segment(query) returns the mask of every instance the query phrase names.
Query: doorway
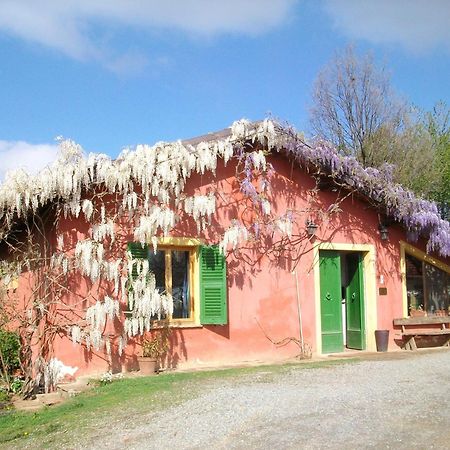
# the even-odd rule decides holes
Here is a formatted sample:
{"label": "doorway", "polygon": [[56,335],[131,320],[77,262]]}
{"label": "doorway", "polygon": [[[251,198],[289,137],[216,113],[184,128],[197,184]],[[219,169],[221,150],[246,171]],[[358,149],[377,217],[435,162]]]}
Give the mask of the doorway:
{"label": "doorway", "polygon": [[366,349],[365,314],[363,252],[351,251],[319,250],[319,258],[321,329],[322,353],[329,353],[342,352],[345,348],[361,350]]}

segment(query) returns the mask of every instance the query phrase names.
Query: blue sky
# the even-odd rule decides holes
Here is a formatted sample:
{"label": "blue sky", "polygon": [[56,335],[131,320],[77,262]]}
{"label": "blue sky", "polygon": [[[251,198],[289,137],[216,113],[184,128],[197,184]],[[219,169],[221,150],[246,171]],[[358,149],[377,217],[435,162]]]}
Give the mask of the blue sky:
{"label": "blue sky", "polygon": [[321,1],[293,0],[175,0],[169,1],[107,0],[0,0],[0,177],[11,167],[24,166],[34,170],[49,162],[56,153],[54,138],[60,135],[74,139],[88,151],[102,152],[116,156],[122,148],[137,144],[191,137],[224,128],[239,118],[259,119],[271,114],[307,131],[311,88],[317,72],[340,50],[352,42],[360,52],[372,51],[377,61],[386,65],[391,70],[393,87],[421,108],[430,109],[437,100],[444,100],[450,105],[450,2],[446,0],[325,0]]}

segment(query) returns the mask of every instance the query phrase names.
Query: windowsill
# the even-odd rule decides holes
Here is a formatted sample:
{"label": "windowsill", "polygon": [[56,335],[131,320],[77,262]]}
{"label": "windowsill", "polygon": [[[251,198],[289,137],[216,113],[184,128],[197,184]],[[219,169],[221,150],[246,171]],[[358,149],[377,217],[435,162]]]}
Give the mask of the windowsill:
{"label": "windowsill", "polygon": [[[203,328],[203,325],[199,323],[193,321],[187,320],[175,320],[177,319],[170,321],[169,324],[170,328],[175,328],[179,329],[186,328],[186,329],[191,328]],[[154,330],[163,329],[166,325],[163,323],[157,321],[152,323],[151,329]],[[124,310],[126,311],[123,311],[126,317],[130,317],[132,313],[132,311]]]}
{"label": "windowsill", "polygon": [[171,323],[171,327],[174,328],[203,328],[203,325],[198,323],[193,322],[189,323],[179,323],[173,322],[175,323]]}
{"label": "windowsill", "polygon": [[[169,327],[178,329],[203,328],[203,325],[195,322],[186,322],[172,321],[169,323]],[[157,324],[157,325],[152,326],[152,329],[160,329],[164,328],[164,325]]]}

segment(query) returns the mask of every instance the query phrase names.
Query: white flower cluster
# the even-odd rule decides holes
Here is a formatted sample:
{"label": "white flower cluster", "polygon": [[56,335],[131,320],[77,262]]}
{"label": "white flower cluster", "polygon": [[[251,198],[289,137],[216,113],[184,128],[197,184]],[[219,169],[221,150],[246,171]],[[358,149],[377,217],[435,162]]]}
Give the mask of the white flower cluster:
{"label": "white flower cluster", "polygon": [[270,215],[271,210],[271,206],[269,201],[266,199],[262,199],[261,202],[261,207],[263,214],[268,215]]}
{"label": "white flower cluster", "polygon": [[122,207],[128,209],[129,211],[133,211],[136,210],[138,203],[138,197],[135,191],[123,195]]}
{"label": "white flower cluster", "polygon": [[[84,338],[86,345],[89,348],[91,344],[97,352],[104,344],[109,355],[110,353],[110,344],[109,339],[102,339],[102,330],[106,323],[107,318],[111,321],[116,317],[118,317],[120,309],[119,301],[106,296],[102,302],[98,301],[87,309],[86,314],[86,320],[89,324],[89,327]],[[81,342],[81,336],[76,329],[72,328],[72,340],[75,341]]]}
{"label": "white flower cluster", "polygon": [[138,206],[135,195],[135,185],[139,186],[144,197],[148,199],[152,197],[158,198],[165,204],[169,198],[177,199],[183,191],[186,180],[194,172],[216,171],[218,157],[226,162],[234,155],[233,142],[248,138],[275,145],[276,138],[283,139],[276,133],[273,122],[267,120],[259,124],[256,128],[247,121],[242,120],[232,124],[230,136],[222,140],[214,140],[193,145],[180,142],[170,143],[158,143],[154,146],[138,145],[134,151],[126,150],[114,161],[104,154],[90,154],[86,159],[80,146],[69,140],[61,141],[60,146],[61,151],[60,156],[55,162],[34,176],[20,170],[8,173],[4,182],[0,187],[0,219],[4,218],[10,224],[15,215],[22,217],[55,199],[59,199],[64,206],[64,214],[73,214],[76,218],[82,210],[87,220],[93,217],[94,206],[90,200],[82,198],[82,192],[94,186],[102,185],[108,192],[121,194],[128,209],[135,210]]}
{"label": "white flower cluster", "polygon": [[75,250],[75,257],[77,264],[77,266],[80,270],[82,274],[88,276],[91,280],[93,282],[97,281],[100,277],[101,265],[103,261],[104,248],[102,244],[88,239],[86,240],[77,242]]}
{"label": "white flower cluster", "polygon": [[234,137],[235,135],[236,139],[247,139],[250,135],[251,130],[252,132],[251,126],[251,122],[246,119],[242,119],[238,121],[233,122],[231,129]]}
{"label": "white flower cluster", "polygon": [[173,301],[171,296],[165,293],[160,293],[156,286],[156,282],[154,274],[149,271],[148,261],[143,259],[130,259],[128,264],[129,278],[128,304],[132,316],[126,317],[124,325],[125,336],[131,337],[150,330],[152,320],[160,319],[167,314],[171,315],[173,311]]}
{"label": "white flower cluster", "polygon": [[144,244],[151,241],[153,237],[157,234],[158,228],[162,230],[165,236],[167,235],[170,229],[175,225],[176,217],[174,212],[168,208],[153,206],[148,215],[140,217],[139,225],[134,229],[134,236],[136,240],[142,244]]}
{"label": "white flower cluster", "polygon": [[86,320],[90,322],[91,327],[94,329],[99,329],[105,325],[107,316],[111,320],[113,320],[115,316],[119,316],[119,304],[118,300],[114,300],[107,296],[106,295],[103,302],[96,301],[96,303],[87,309],[86,316]]}
{"label": "white flower cluster", "polygon": [[104,241],[106,238],[110,238],[111,242],[114,242],[115,237],[114,234],[114,224],[112,220],[108,219],[109,220],[104,220],[100,223],[92,226],[92,237],[94,241],[100,242]]}
{"label": "white flower cluster", "polygon": [[266,170],[267,163],[266,162],[266,158],[263,151],[255,151],[250,153],[249,157],[251,160],[253,164],[254,169],[257,170]]}
{"label": "white flower cluster", "polygon": [[[122,259],[106,259],[104,255],[105,250],[103,244],[92,240],[88,240],[78,241],[75,248],[75,264],[82,274],[88,277],[92,282],[96,282],[102,277],[109,281],[114,282],[114,295],[117,296],[119,292],[121,277],[123,263]],[[55,253],[51,259],[51,267],[55,269],[60,268],[65,275],[70,270],[70,258],[64,253]]]}
{"label": "white flower cluster", "polygon": [[73,325],[71,329],[71,338],[73,343],[76,344],[80,344],[82,341],[82,332],[81,328],[77,325]]}
{"label": "white flower cluster", "polygon": [[232,225],[224,232],[223,238],[219,245],[219,248],[222,253],[225,253],[230,246],[234,250],[243,242],[247,241],[248,237],[248,231],[246,227],[241,224],[237,221],[233,221]]}
{"label": "white flower cluster", "polygon": [[270,120],[265,120],[260,122],[255,134],[254,139],[260,142],[267,144],[268,148],[271,149],[278,146],[283,143],[283,135],[276,131],[274,122]]}
{"label": "white flower cluster", "polygon": [[286,235],[289,237],[293,236],[292,235],[293,227],[293,223],[291,218],[287,216],[283,216],[275,221],[275,224],[277,228],[281,233],[281,234]]}
{"label": "white flower cluster", "polygon": [[62,268],[61,269],[63,273],[63,274],[67,274],[69,272],[70,266],[70,260],[65,253],[54,253],[51,257],[50,261],[50,265],[52,269]]}
{"label": "white flower cluster", "polygon": [[94,209],[94,206],[91,200],[87,199],[84,199],[82,203],[82,207],[81,207],[87,221],[89,221],[91,220]]}
{"label": "white flower cluster", "polygon": [[123,374],[121,373],[114,374],[110,371],[103,373],[99,380],[101,384],[109,384],[116,380],[120,380],[123,379]]}
{"label": "white flower cluster", "polygon": [[203,230],[210,224],[212,216],[215,212],[216,208],[216,202],[215,195],[211,193],[205,196],[201,195],[194,196],[188,197],[184,200],[184,210],[187,214],[191,215],[197,224],[198,231]]}

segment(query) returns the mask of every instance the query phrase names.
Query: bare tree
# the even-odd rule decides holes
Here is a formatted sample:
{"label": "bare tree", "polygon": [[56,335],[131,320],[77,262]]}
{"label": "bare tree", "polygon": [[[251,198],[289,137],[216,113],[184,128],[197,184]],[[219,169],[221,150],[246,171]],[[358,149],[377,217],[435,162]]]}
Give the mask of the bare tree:
{"label": "bare tree", "polygon": [[313,103],[310,113],[310,119],[313,131],[334,144],[344,155],[353,155],[364,165],[379,165],[381,159],[374,144],[381,134],[389,140],[391,136],[395,136],[402,125],[406,109],[405,103],[396,96],[391,87],[389,77],[384,67],[375,66],[372,55],[367,54],[362,57],[357,56],[352,47],[347,47],[342,53],[338,53],[335,57],[318,75],[314,84],[313,97]]}
{"label": "bare tree", "polygon": [[388,74],[384,66],[376,66],[371,54],[357,55],[351,46],[337,54],[319,73],[315,81],[310,119],[312,130],[318,135],[334,144],[342,154],[354,156],[365,166],[378,167],[386,163],[391,164],[393,180],[412,190],[421,196],[437,201],[440,206],[443,217],[448,217],[450,168],[450,110],[444,102],[438,102],[430,113],[413,107],[396,95],[391,86]]}

